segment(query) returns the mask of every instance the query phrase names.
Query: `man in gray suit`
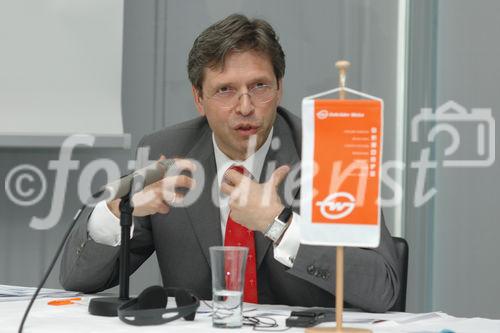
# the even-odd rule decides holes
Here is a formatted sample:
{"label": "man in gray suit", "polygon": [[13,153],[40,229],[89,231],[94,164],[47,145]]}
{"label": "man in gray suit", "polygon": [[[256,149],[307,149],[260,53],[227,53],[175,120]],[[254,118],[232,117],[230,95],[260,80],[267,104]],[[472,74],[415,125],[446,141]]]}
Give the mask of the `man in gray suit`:
{"label": "man in gray suit", "polygon": [[[134,220],[130,254],[133,272],[156,250],[164,286],[189,288],[206,300],[212,298],[209,246],[224,244],[228,217],[254,233],[258,303],[310,306],[334,306],[335,251],[333,247],[301,245],[299,241],[300,215],[290,209],[293,199],[298,199],[298,189],[286,194],[284,181],[291,167],[299,164],[301,151],[301,120],[278,105],[282,96],[285,65],[284,54],[272,27],[264,20],[252,20],[240,15],[232,15],[209,27],[197,37],[189,55],[188,68],[195,103],[201,117],[162,130],[142,138],[140,146],[150,148],[149,156],[155,159],[160,156],[183,157],[176,162],[194,171],[188,159],[197,160],[204,169],[205,183],[200,185],[189,175],[168,176],[133,196]],[[60,280],[64,288],[91,293],[110,288],[118,283],[118,258],[120,238],[118,200],[98,204],[87,220],[80,221],[67,243],[62,260]],[[381,245],[376,249],[345,248],[345,285],[344,298],[348,305],[375,312],[387,311],[397,299],[400,281],[394,245],[382,219]],[[201,190],[199,198],[191,205],[183,205],[186,191]],[[234,164],[242,165],[249,173],[242,174],[227,167]],[[277,221],[278,216],[287,220]]]}

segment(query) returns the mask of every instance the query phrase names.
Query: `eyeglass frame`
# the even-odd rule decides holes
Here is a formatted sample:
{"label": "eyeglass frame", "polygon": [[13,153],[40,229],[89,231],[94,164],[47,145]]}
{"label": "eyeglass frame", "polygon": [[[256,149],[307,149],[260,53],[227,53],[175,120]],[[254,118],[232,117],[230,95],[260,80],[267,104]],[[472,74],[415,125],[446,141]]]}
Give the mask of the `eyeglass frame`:
{"label": "eyeglass frame", "polygon": [[[262,102],[256,103],[253,99],[252,95],[252,91],[256,91],[254,90],[258,88],[258,86],[251,88],[248,92],[236,94],[237,98],[234,104],[230,106],[222,105],[219,107],[229,110],[233,108],[238,104],[240,100],[243,95],[248,95],[249,98],[251,102],[254,106],[267,104],[275,98],[279,89],[279,81],[276,88],[274,84],[263,84],[263,86],[272,88],[273,95],[270,99]],[[207,97],[207,99],[216,101],[217,102],[222,104],[221,100],[214,97],[216,97],[218,93],[218,91],[211,96]]]}

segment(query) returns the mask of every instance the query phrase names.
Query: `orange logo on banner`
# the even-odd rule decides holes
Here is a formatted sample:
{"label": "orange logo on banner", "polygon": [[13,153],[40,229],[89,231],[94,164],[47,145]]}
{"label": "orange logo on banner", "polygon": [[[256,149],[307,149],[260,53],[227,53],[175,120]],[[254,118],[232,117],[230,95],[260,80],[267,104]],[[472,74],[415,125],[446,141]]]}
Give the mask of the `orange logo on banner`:
{"label": "orange logo on banner", "polygon": [[316,192],[312,204],[312,223],[331,223],[377,225],[379,210],[378,204],[379,190],[381,127],[381,102],[374,100],[314,100],[315,125],[314,142],[314,159],[317,169],[313,179],[313,187]]}

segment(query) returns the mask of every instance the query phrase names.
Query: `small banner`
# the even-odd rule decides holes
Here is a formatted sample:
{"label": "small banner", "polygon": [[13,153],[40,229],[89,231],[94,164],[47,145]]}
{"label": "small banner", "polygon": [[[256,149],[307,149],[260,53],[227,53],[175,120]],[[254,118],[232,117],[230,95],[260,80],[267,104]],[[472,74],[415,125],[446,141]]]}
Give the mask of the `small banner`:
{"label": "small banner", "polygon": [[[302,149],[301,200],[301,215],[303,219],[301,226],[301,243],[319,245],[369,247],[377,247],[380,239],[380,209],[379,205],[382,143],[383,100],[346,88],[346,91],[370,98],[354,100],[342,99],[315,99],[318,95],[305,98],[302,105],[303,137]],[[324,94],[339,91],[335,90]]]}

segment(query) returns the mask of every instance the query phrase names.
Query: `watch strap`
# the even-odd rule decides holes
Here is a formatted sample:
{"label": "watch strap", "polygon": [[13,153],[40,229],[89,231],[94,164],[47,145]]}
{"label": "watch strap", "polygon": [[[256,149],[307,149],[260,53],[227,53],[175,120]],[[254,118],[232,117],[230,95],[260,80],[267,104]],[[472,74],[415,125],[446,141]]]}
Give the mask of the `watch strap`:
{"label": "watch strap", "polygon": [[276,219],[277,219],[286,224],[289,220],[293,213],[293,209],[292,211],[291,207],[285,207],[277,217]]}

